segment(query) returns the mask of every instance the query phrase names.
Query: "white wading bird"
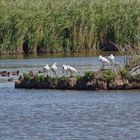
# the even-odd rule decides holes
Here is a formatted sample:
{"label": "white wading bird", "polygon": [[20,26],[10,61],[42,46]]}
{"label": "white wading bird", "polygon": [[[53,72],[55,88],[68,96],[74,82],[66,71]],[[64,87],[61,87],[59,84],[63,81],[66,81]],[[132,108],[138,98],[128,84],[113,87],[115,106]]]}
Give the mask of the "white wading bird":
{"label": "white wading bird", "polygon": [[74,67],[67,65],[67,69],[69,70],[66,71],[69,71],[71,75],[69,76],[73,76],[73,73],[77,73],[77,71]]}
{"label": "white wading bird", "polygon": [[102,68],[104,68],[105,64],[108,64],[110,67],[110,61],[106,58],[101,55],[99,56],[99,60],[102,64]]}
{"label": "white wading bird", "polygon": [[112,53],[109,57],[108,55],[109,60],[112,65],[115,65],[115,58]]}
{"label": "white wading bird", "polygon": [[47,65],[43,67],[43,71],[45,77],[46,76],[48,75],[48,70],[49,72],[50,68],[48,64]]}
{"label": "white wading bird", "polygon": [[65,73],[67,76],[68,72],[68,66],[63,64],[62,67],[62,73]]}
{"label": "white wading bird", "polygon": [[69,71],[71,75],[69,76],[73,76],[73,73],[76,73],[77,71],[74,67],[67,65],[62,65],[62,73],[64,73],[65,71],[66,75],[67,75]]}
{"label": "white wading bird", "polygon": [[57,76],[57,67],[55,62],[51,67],[52,72],[54,76]]}

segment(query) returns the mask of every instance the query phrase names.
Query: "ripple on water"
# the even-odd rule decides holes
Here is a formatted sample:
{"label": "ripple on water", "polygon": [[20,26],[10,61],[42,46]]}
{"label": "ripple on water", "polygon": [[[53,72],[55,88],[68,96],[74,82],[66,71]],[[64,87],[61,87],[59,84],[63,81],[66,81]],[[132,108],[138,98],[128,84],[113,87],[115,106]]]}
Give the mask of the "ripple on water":
{"label": "ripple on water", "polygon": [[[139,91],[72,91],[50,90],[38,90],[16,89],[14,87],[14,83],[0,82],[0,139],[13,140],[79,140],[139,140],[140,136],[139,131],[140,133],[140,96]],[[73,62],[74,65],[80,68],[80,66],[88,68],[88,65],[91,65],[91,69],[94,67],[89,60],[89,58],[84,59],[71,59],[67,58],[65,61],[66,63]],[[59,66],[64,63],[63,59],[58,59]],[[24,61],[29,65],[34,61],[28,61]],[[39,65],[42,60],[42,59],[36,61]],[[53,63],[55,59],[51,59],[50,63]],[[48,62],[46,58],[43,62]],[[15,62],[12,62],[12,64],[15,65]],[[10,62],[6,62],[7,64]]]}

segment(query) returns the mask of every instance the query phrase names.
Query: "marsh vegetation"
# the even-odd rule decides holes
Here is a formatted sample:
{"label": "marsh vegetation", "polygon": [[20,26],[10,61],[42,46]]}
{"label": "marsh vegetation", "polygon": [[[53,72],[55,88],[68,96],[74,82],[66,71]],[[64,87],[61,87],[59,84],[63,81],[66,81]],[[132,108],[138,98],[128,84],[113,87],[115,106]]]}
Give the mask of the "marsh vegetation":
{"label": "marsh vegetation", "polygon": [[82,76],[79,75],[70,77],[63,76],[61,77],[52,77],[48,76],[36,75],[32,76],[28,74],[24,74],[22,79],[18,81],[15,82],[15,87],[18,88],[26,88],[33,89],[31,88],[38,89],[67,89],[72,90],[70,89],[83,90],[107,90],[111,89],[115,90],[122,89],[120,90],[129,89],[140,89],[140,74],[133,75],[128,72],[127,70],[123,69],[122,69],[118,71],[106,70],[94,72],[92,71],[88,71]]}
{"label": "marsh vegetation", "polygon": [[139,41],[140,25],[140,0],[108,0],[105,2],[102,0],[36,0],[32,1],[26,0],[1,0],[0,5],[0,53],[35,53],[58,52],[69,52],[100,49],[103,50],[118,50],[114,44],[118,44],[118,46],[129,48],[136,48],[140,45]]}

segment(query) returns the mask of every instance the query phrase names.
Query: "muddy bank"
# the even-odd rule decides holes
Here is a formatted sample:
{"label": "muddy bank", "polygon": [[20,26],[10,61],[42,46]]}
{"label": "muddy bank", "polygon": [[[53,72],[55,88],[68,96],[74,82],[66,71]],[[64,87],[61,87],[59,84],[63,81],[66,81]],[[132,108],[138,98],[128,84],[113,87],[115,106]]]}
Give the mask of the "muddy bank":
{"label": "muddy bank", "polygon": [[[89,73],[83,76],[67,77],[62,77],[54,78],[47,76],[48,77],[41,76],[37,76],[27,77],[27,75],[19,80],[15,82],[15,88],[35,89],[52,89],[71,90],[121,90],[136,89],[140,89],[140,80],[123,79],[119,73],[113,72],[108,73],[102,72],[97,72],[96,75]],[[115,75],[112,75],[113,74]]]}

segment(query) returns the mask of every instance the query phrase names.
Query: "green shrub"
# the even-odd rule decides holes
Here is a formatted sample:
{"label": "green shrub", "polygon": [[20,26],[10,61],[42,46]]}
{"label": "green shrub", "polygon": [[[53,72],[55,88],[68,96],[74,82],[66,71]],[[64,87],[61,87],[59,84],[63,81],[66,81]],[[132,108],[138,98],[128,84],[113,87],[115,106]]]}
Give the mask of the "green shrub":
{"label": "green shrub", "polygon": [[78,80],[82,80],[82,77],[79,75],[77,75],[76,78]]}
{"label": "green shrub", "polygon": [[101,76],[101,80],[102,79],[108,82],[111,82],[115,80],[115,73],[113,71],[109,70],[105,71],[104,71]]}
{"label": "green shrub", "polygon": [[129,74],[129,73],[128,69],[124,68],[120,70],[120,73],[123,79],[124,79],[128,78]]}
{"label": "green shrub", "polygon": [[69,79],[65,76],[61,76],[63,77],[59,77],[58,80],[61,81],[67,81]]}
{"label": "green shrub", "polygon": [[85,72],[83,77],[82,78],[82,79],[87,81],[92,79],[95,78],[95,72],[91,71],[86,71],[88,72]]}
{"label": "green shrub", "polygon": [[29,81],[27,80],[31,80],[31,76],[28,74],[23,73],[23,79]]}
{"label": "green shrub", "polygon": [[128,76],[128,80],[131,81],[140,82],[140,74],[135,74],[137,75],[130,75]]}
{"label": "green shrub", "polygon": [[51,77],[47,75],[44,80],[49,82],[53,79]]}
{"label": "green shrub", "polygon": [[33,82],[44,82],[45,78],[44,76],[34,76],[32,79]]}
{"label": "green shrub", "polygon": [[58,78],[57,77],[53,77],[52,76],[51,81],[54,82],[58,81]]}

